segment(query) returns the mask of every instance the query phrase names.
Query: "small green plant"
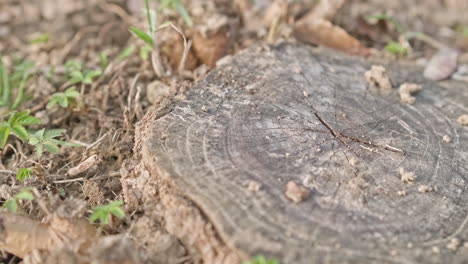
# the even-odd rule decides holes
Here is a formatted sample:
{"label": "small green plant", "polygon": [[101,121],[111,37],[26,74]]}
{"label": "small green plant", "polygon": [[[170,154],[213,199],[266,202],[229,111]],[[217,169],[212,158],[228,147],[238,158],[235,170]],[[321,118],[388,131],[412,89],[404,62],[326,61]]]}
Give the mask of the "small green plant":
{"label": "small green plant", "polygon": [[263,256],[257,256],[252,260],[244,262],[244,264],[279,264],[279,262],[277,260],[273,259],[267,259]]}
{"label": "small green plant", "polygon": [[[416,32],[408,31],[404,28],[401,25],[396,19],[390,16],[381,14],[374,15],[368,16],[367,15],[367,19],[371,19],[382,20],[387,21],[394,25],[395,29],[399,35],[399,42],[391,41],[384,48],[386,51],[396,55],[401,55],[399,56],[407,55],[411,52],[411,48],[409,40],[416,39],[432,46],[435,48],[440,49],[446,46],[436,40],[425,34],[420,32]],[[400,44],[402,43],[407,43],[404,45]]]}
{"label": "small green plant", "polygon": [[68,75],[69,75],[73,72],[77,71],[81,71],[82,69],[82,65],[79,61],[75,60],[68,60],[65,64],[65,70]]}
{"label": "small green plant", "polygon": [[99,76],[103,73],[99,70],[85,70],[83,71],[74,71],[70,73],[70,78],[68,82],[71,84],[83,83],[84,84],[92,84],[94,78]]}
{"label": "small green plant", "polygon": [[[148,26],[148,31],[146,32],[135,27],[130,27],[130,31],[138,38],[142,40],[147,46],[145,50],[140,50],[140,54],[141,58],[148,57],[151,51],[151,61],[156,75],[161,76],[163,73],[163,69],[160,61],[158,47],[158,42],[156,36],[157,31],[167,27],[171,27],[181,35],[184,41],[184,55],[188,49],[187,42],[184,34],[170,21],[165,22],[159,25],[158,20],[159,14],[166,9],[173,9],[177,10],[187,24],[191,26],[193,23],[187,11],[184,7],[180,0],[159,0],[160,4],[158,9],[154,12],[150,10],[150,0],[145,0],[145,8]],[[185,59],[185,55],[181,58],[180,69],[184,67]]]}
{"label": "small green plant", "polygon": [[184,21],[187,25],[191,26],[194,24],[193,23],[190,16],[180,0],[160,0],[161,4],[160,8],[161,10],[168,9],[176,10],[179,14],[184,20]]}
{"label": "small green plant", "polygon": [[105,52],[101,52],[99,55],[100,66],[103,71],[106,69],[109,64],[108,56]]}
{"label": "small green plant", "polygon": [[121,219],[125,217],[125,213],[121,207],[124,203],[121,201],[113,201],[106,205],[100,205],[94,208],[92,213],[89,218],[89,222],[93,223],[99,220],[101,224],[108,224],[109,222],[109,218],[113,215]]}
{"label": "small green plant", "polygon": [[30,189],[28,188],[22,190],[17,194],[11,198],[6,201],[3,205],[3,207],[7,209],[10,213],[16,213],[18,209],[20,200],[21,201],[31,201],[35,199],[35,198]]}
{"label": "small green plant", "polygon": [[32,178],[31,177],[31,175],[33,170],[30,168],[22,168],[18,170],[16,177],[20,182],[22,182],[26,179]]}
{"label": "small green plant", "polygon": [[119,63],[123,61],[135,52],[136,48],[137,47],[133,44],[131,44],[131,45],[127,47],[119,54],[117,58],[117,62]]}
{"label": "small green plant", "polygon": [[[30,72],[33,64],[28,61],[21,62],[14,67],[14,70],[11,76],[8,70],[5,66],[3,62],[3,58],[0,54],[0,96],[1,94],[0,105],[2,107],[7,107],[12,110],[17,109],[24,100],[23,96],[24,94],[24,88],[27,81],[30,76]],[[13,100],[14,88],[17,88],[16,96]]]}
{"label": "small green plant", "polygon": [[384,49],[390,53],[394,54],[398,56],[402,56],[407,54],[408,50],[408,49],[399,43],[398,42],[390,41],[385,47]]}
{"label": "small green plant", "polygon": [[64,92],[58,92],[53,94],[52,97],[47,106],[47,108],[54,108],[58,103],[61,107],[66,108],[72,103],[76,103],[76,100],[80,95],[75,86],[69,88]]}
{"label": "small green plant", "polygon": [[4,148],[10,134],[13,134],[24,142],[28,141],[30,135],[26,129],[25,126],[36,124],[40,124],[40,120],[37,118],[29,115],[29,110],[19,112],[14,112],[10,113],[10,118],[6,121],[2,121],[0,124],[0,148]]}
{"label": "small green plant", "polygon": [[68,83],[71,84],[75,84],[79,83],[86,84],[92,84],[94,78],[99,76],[103,73],[99,70],[83,70],[82,64],[79,61],[75,60],[70,60],[66,62],[65,66],[66,74],[67,74],[69,78]]}
{"label": "small green plant", "polygon": [[45,33],[41,34],[34,38],[30,40],[30,44],[36,44],[47,43],[49,40],[49,35]]}
{"label": "small green plant", "polygon": [[36,154],[39,158],[42,157],[44,149],[52,153],[56,154],[60,152],[59,145],[66,146],[80,146],[80,145],[73,143],[60,140],[54,138],[62,136],[65,133],[66,129],[54,129],[48,130],[42,129],[32,134],[30,134],[28,143],[33,146],[34,146]]}

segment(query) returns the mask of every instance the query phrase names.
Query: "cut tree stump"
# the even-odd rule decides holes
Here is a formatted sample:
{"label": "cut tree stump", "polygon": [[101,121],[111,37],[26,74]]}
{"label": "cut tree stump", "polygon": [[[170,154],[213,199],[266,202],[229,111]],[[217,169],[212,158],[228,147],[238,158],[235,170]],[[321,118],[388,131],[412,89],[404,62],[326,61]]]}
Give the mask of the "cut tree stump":
{"label": "cut tree stump", "polygon": [[[468,194],[466,190],[468,174],[468,129],[455,121],[459,116],[468,112],[468,92],[466,84],[454,82],[435,83],[423,79],[421,68],[409,65],[372,63],[363,59],[297,45],[286,44],[273,47],[257,47],[235,56],[231,62],[218,68],[190,89],[183,100],[158,113],[149,113],[140,126],[142,160],[152,174],[195,205],[214,228],[220,240],[228,247],[247,256],[263,255],[278,259],[282,264],[335,263],[462,263],[468,259],[468,247],[463,245],[468,238]],[[424,88],[416,95],[416,102],[412,105],[400,103],[397,87],[387,93],[370,86],[363,75],[372,65],[384,65],[395,88],[406,82],[420,84]],[[292,181],[290,188],[310,191],[309,195],[293,194],[294,202],[286,196],[286,186]]]}

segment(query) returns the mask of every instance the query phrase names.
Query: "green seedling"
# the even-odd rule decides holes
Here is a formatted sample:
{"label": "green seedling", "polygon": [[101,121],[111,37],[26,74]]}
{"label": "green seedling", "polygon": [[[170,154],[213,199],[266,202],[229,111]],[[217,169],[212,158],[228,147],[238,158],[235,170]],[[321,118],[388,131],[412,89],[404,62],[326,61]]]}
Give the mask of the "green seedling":
{"label": "green seedling", "polygon": [[65,64],[65,70],[68,75],[69,75],[73,72],[77,71],[81,71],[82,69],[82,65],[79,61],[75,60],[68,60]]}
{"label": "green seedling", "polygon": [[13,197],[7,200],[3,205],[3,207],[7,209],[10,213],[16,213],[18,209],[20,200],[21,201],[31,201],[35,199],[35,198],[30,189],[23,189],[17,194]]}
{"label": "green seedling", "polygon": [[[157,19],[160,13],[166,9],[175,9],[183,18],[186,23],[190,26],[193,24],[187,11],[182,4],[180,0],[159,0],[160,4],[159,8],[154,13],[150,9],[149,0],[145,0],[145,8],[148,26],[148,31],[146,32],[135,27],[130,27],[130,31],[138,38],[142,40],[147,46],[147,50],[140,51],[140,57],[149,57],[148,51],[151,51],[151,60],[155,73],[159,76],[163,75],[163,67],[160,61],[158,47],[158,42],[156,36],[157,31],[167,27],[171,27],[181,35],[184,41],[184,55],[188,51],[187,41],[182,31],[169,21],[158,26],[158,22]],[[179,70],[182,70],[186,57],[185,55],[181,59]]]}
{"label": "green seedling", "polygon": [[263,256],[258,256],[251,260],[243,263],[246,264],[278,264],[280,263],[276,260],[272,259],[267,259]]}
{"label": "green seedling", "polygon": [[44,33],[30,40],[30,44],[36,44],[47,43],[49,40],[49,35],[45,33]]}
{"label": "green seedling", "polygon": [[398,42],[390,41],[385,47],[384,49],[390,53],[391,53],[398,56],[402,56],[407,54],[408,50],[408,49],[399,43]]}
{"label": "green seedling", "polygon": [[28,132],[25,127],[29,125],[40,124],[40,120],[37,118],[29,115],[29,110],[19,112],[15,112],[11,113],[9,119],[0,123],[0,148],[4,148],[10,134],[13,134],[24,142],[27,142],[30,136]]}
{"label": "green seedling", "polygon": [[46,150],[52,153],[57,154],[61,151],[59,145],[66,146],[81,146],[77,144],[56,139],[58,137],[63,136],[66,130],[64,129],[54,129],[48,130],[42,129],[32,134],[29,135],[29,144],[34,146],[36,154],[39,158],[43,156],[43,151]]}
{"label": "green seedling", "polygon": [[99,76],[103,73],[99,70],[87,70],[83,71],[74,71],[70,73],[70,78],[68,82],[71,84],[75,84],[79,83],[86,84],[92,84],[94,78]]}
{"label": "green seedling", "polygon": [[22,182],[26,179],[32,178],[31,177],[31,175],[33,170],[30,168],[22,168],[18,170],[16,177],[20,182]]}
{"label": "green seedling", "polygon": [[151,48],[147,46],[144,46],[140,48],[139,53],[141,59],[145,61],[146,60],[149,58],[151,52]]}
{"label": "green seedling", "polygon": [[119,63],[123,61],[135,52],[136,48],[136,46],[132,44],[126,48],[119,54],[117,58],[117,62]]}
{"label": "green seedling", "polygon": [[94,208],[92,213],[89,218],[89,222],[93,223],[99,220],[101,224],[108,224],[110,218],[112,214],[116,217],[121,219],[125,217],[125,213],[123,209],[120,207],[124,204],[123,203],[122,201],[113,201],[106,205],[100,205]]}
{"label": "green seedling", "polygon": [[[12,110],[17,109],[24,99],[23,97],[25,85],[30,75],[30,71],[33,66],[30,62],[26,61],[19,64],[15,66],[14,71],[11,75],[8,70],[5,66],[3,62],[3,58],[4,57],[0,56],[0,93],[1,97],[0,102],[0,106],[7,107]],[[13,89],[17,88],[16,97],[13,101]]]}
{"label": "green seedling", "polygon": [[108,56],[105,52],[101,52],[99,55],[100,66],[103,72],[107,67],[109,65]]}
{"label": "green seedling", "polygon": [[66,108],[72,103],[76,103],[76,99],[80,96],[80,93],[77,91],[75,86],[69,88],[64,92],[58,92],[53,94],[52,97],[47,106],[47,108],[54,108],[58,103],[61,107]]}
{"label": "green seedling", "polygon": [[160,0],[161,5],[160,8],[161,10],[168,9],[176,10],[183,19],[186,24],[192,27],[193,23],[190,16],[180,0]]}

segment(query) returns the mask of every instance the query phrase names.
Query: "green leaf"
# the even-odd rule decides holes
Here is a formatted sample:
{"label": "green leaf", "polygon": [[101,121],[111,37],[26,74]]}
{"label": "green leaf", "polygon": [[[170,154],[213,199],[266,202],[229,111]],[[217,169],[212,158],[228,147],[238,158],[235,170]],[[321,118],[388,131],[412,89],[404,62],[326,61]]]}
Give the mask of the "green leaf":
{"label": "green leaf", "polygon": [[5,146],[8,139],[8,138],[10,131],[10,127],[5,125],[2,122],[2,125],[0,127],[0,147],[2,150]]}
{"label": "green leaf", "polygon": [[27,131],[23,126],[19,125],[13,125],[12,127],[11,125],[11,130],[14,134],[16,136],[22,140],[23,142],[27,142],[29,137],[29,133]]}
{"label": "green leaf", "polygon": [[108,56],[105,52],[101,52],[99,55],[100,65],[103,71],[106,69],[109,63],[108,62]]}
{"label": "green leaf", "polygon": [[43,145],[36,145],[35,150],[36,154],[38,157],[42,157],[43,153]]}
{"label": "green leaf", "polygon": [[139,54],[142,60],[147,60],[149,59],[149,55],[152,49],[146,45],[142,47],[141,46]]}
{"label": "green leaf", "polygon": [[64,95],[66,94],[60,93],[62,94],[57,94],[56,97],[58,102],[61,107],[66,108],[68,107],[68,100],[66,96]]}
{"label": "green leaf", "polygon": [[32,169],[28,168],[22,168],[18,170],[16,177],[19,181],[23,182],[26,178],[27,179],[31,178]]}
{"label": "green leaf", "polygon": [[80,94],[77,90],[76,92],[76,88],[77,87],[73,86],[69,88],[65,91],[65,95],[70,98],[75,98],[80,96]]}
{"label": "green leaf", "polygon": [[22,102],[24,98],[23,99],[24,89],[25,85],[28,78],[28,74],[24,74],[24,75],[22,79],[18,88],[18,91],[15,100],[12,105],[11,108],[12,110],[17,109]]}
{"label": "green leaf", "polygon": [[52,142],[48,141],[43,143],[44,148],[50,152],[56,154],[60,153],[60,149],[59,146]]}
{"label": "green leaf", "polygon": [[17,203],[16,199],[11,198],[7,200],[3,205],[3,207],[7,209],[10,213],[16,213],[17,209]]}
{"label": "green leaf", "polygon": [[[150,32],[153,33],[154,33],[154,29],[156,21],[156,19],[153,19],[151,15],[150,6],[149,0],[145,0],[145,6],[147,17]],[[153,47],[152,45],[151,47]]]}
{"label": "green leaf", "polygon": [[384,49],[389,52],[393,54],[401,56],[406,54],[408,50],[407,49],[407,48],[403,46],[399,43],[398,42],[390,41],[385,47]]}
{"label": "green leaf", "polygon": [[28,200],[30,201],[35,199],[33,194],[32,193],[29,189],[23,189],[14,197],[18,200]]}
{"label": "green leaf", "polygon": [[69,74],[69,75],[73,72],[77,71],[80,72],[82,68],[82,66],[80,62],[76,60],[70,60],[66,62],[65,66],[67,74]]}
{"label": "green leaf", "polygon": [[119,55],[117,59],[117,60],[119,63],[124,60],[132,54],[133,54],[136,48],[137,47],[133,44],[123,50]]}
{"label": "green leaf", "polygon": [[7,70],[4,65],[3,60],[3,58],[0,54],[0,77],[2,81],[1,84],[2,85],[0,91],[1,91],[3,96],[0,105],[4,106],[7,105],[10,99],[11,95],[11,90],[9,78],[9,74]]}
{"label": "green leaf", "polygon": [[182,4],[183,3],[177,2],[175,5],[176,10],[177,10],[188,26],[192,26],[193,24],[193,23],[190,16],[185,8]]}
{"label": "green leaf", "polygon": [[90,223],[92,223],[96,222],[96,220],[100,219],[102,214],[102,211],[94,210],[94,212],[90,215],[89,219]]}
{"label": "green leaf", "polygon": [[56,106],[59,100],[59,98],[57,97],[53,97],[49,102],[46,107],[50,109]]}
{"label": "green leaf", "polygon": [[82,72],[80,71],[73,71],[75,72],[71,72],[70,75],[71,78],[70,79],[68,82],[71,84],[79,83],[83,81],[84,80],[84,76]]}
{"label": "green leaf", "polygon": [[135,27],[130,27],[130,31],[139,38],[145,42],[145,43],[151,47],[154,47],[154,41],[151,36]]}
{"label": "green leaf", "polygon": [[94,78],[101,75],[102,73],[102,72],[98,70],[94,70],[92,71],[86,71],[84,74],[84,76],[83,83],[88,84],[92,84],[93,78]]}
{"label": "green leaf", "polygon": [[256,256],[253,260],[244,262],[244,264],[279,264],[279,262],[277,260],[273,259],[267,259],[263,256]]}
{"label": "green leaf", "polygon": [[40,124],[41,122],[41,120],[40,119],[33,116],[29,116],[29,112],[28,111],[28,116],[23,116],[19,118],[18,117],[17,124],[24,125],[29,125]]}
{"label": "green leaf", "polygon": [[64,129],[52,129],[48,130],[45,130],[44,135],[44,139],[50,139],[61,136],[65,133],[66,133],[66,130]]}
{"label": "green leaf", "polygon": [[47,43],[49,40],[49,35],[45,33],[41,34],[37,37],[31,40],[30,41],[31,45],[32,44]]}

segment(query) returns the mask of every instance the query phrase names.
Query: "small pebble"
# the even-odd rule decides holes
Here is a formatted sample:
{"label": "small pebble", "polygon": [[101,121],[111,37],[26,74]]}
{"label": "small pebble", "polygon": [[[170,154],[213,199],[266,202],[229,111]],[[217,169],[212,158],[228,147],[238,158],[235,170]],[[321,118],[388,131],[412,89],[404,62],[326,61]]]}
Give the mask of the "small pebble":
{"label": "small pebble", "polygon": [[251,181],[248,182],[248,186],[247,187],[249,191],[254,192],[258,192],[261,188],[261,184],[259,182],[251,180]]}
{"label": "small pebble", "polygon": [[464,114],[460,116],[459,116],[457,120],[458,123],[464,126],[468,126],[468,114]]}
{"label": "small pebble", "polygon": [[408,172],[403,169],[405,168],[399,168],[400,180],[405,183],[411,183],[415,181],[416,179],[416,177],[413,172]]}
{"label": "small pebble", "polygon": [[444,135],[442,139],[444,143],[451,143],[452,141],[451,137],[447,135]]}
{"label": "small pebble", "polygon": [[287,183],[285,195],[288,198],[295,203],[299,203],[307,199],[310,195],[311,191],[307,188],[293,181],[290,181]]}
{"label": "small pebble", "polygon": [[418,187],[418,191],[421,193],[431,192],[433,189],[432,187],[425,185],[421,185]]}
{"label": "small pebble", "polygon": [[456,238],[452,238],[447,245],[447,249],[452,250],[450,251],[455,251],[459,248],[461,244],[461,240],[460,239],[455,237]]}

